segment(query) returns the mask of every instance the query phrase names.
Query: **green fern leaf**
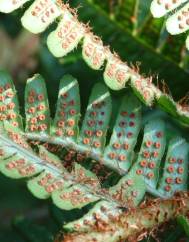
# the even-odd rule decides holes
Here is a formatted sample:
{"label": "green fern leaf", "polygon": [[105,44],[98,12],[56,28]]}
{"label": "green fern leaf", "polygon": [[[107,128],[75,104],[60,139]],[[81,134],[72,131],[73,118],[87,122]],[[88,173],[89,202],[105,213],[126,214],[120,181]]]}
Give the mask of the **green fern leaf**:
{"label": "green fern leaf", "polygon": [[141,76],[132,74],[134,75],[131,76],[131,86],[136,95],[140,98],[140,100],[146,104],[148,106],[152,106],[155,101],[155,99],[156,93],[160,93],[158,89],[151,83],[151,79],[150,78],[146,79],[145,78],[141,78]]}
{"label": "green fern leaf", "polygon": [[[38,0],[36,0],[25,13],[21,20],[24,27],[34,33],[41,33],[53,22],[58,18],[60,21],[56,30],[50,33],[47,39],[47,44],[51,52],[57,57],[62,57],[64,56],[77,47],[80,42],[83,42],[83,57],[86,61],[88,65],[94,69],[99,70],[103,65],[105,63],[104,79],[106,84],[113,90],[119,90],[125,88],[127,84],[130,84],[136,94],[146,105],[151,106],[162,97],[164,98],[164,93],[151,83],[151,78],[145,78],[134,69],[129,67],[126,63],[122,62],[116,54],[111,52],[109,48],[103,45],[101,40],[89,31],[89,27],[79,22],[77,18],[76,11],[73,10],[67,5],[58,0],[56,1],[49,0],[42,3]],[[186,109],[181,105],[173,101],[176,108],[174,112],[165,102],[165,105],[162,98],[161,103],[165,111],[177,118],[186,125],[188,125],[189,119],[188,109]],[[185,1],[179,1],[170,5],[170,1],[168,0],[165,4],[158,0],[154,0],[152,4],[152,11],[158,11],[162,16],[164,8],[164,13],[175,8]],[[171,29],[182,29],[181,33],[188,28],[186,23],[182,28],[178,27],[184,24],[182,23],[177,23],[177,18],[179,13],[169,18],[167,26],[172,26],[176,20],[176,26]],[[2,7],[0,4],[0,11],[5,12],[10,12],[19,7],[27,1],[21,1],[15,4],[15,9],[12,5],[6,4],[3,0]],[[188,4],[180,11],[186,12]],[[155,5],[161,5],[156,9]]]}
{"label": "green fern leaf", "polygon": [[163,176],[161,177],[159,185],[158,190],[164,193],[165,195],[170,194],[170,196],[174,194],[175,192],[176,191],[187,190],[188,169],[188,163],[189,147],[188,143],[183,139],[178,137],[176,138],[171,140],[169,144],[166,158],[163,172]]}
{"label": "green fern leaf", "polygon": [[[80,111],[80,99],[78,81],[68,74],[61,79],[54,121],[51,121],[47,92],[44,80],[40,75],[36,75],[27,81],[25,94],[26,126],[25,132],[18,127],[13,126],[7,115],[0,123],[0,172],[12,178],[28,178],[27,185],[34,196],[41,199],[52,198],[54,204],[64,210],[71,210],[75,208],[81,208],[89,204],[95,204],[88,213],[78,220],[68,224],[65,229],[82,233],[86,233],[83,238],[91,238],[95,232],[90,228],[101,228],[107,226],[117,231],[111,239],[116,242],[120,236],[126,239],[132,232],[132,228],[128,234],[123,233],[123,225],[112,224],[112,220],[119,218],[132,225],[133,218],[128,216],[123,220],[125,210],[134,209],[143,201],[146,193],[163,198],[172,198],[175,192],[187,190],[188,169],[187,160],[189,152],[189,146],[185,139],[178,135],[171,135],[171,139],[168,143],[169,138],[166,133],[166,123],[160,119],[151,119],[142,125],[142,106],[140,101],[130,92],[122,98],[110,139],[107,140],[112,110],[112,97],[106,86],[100,83],[96,84],[91,93],[81,127],[79,127]],[[73,161],[71,172],[64,167],[65,163],[56,156],[48,151],[42,146],[35,146],[39,151],[37,155],[27,143],[27,140],[58,145],[69,151],[84,155],[85,159],[95,161],[118,173],[123,177],[115,185],[108,188],[102,188],[101,183],[96,174],[76,163],[70,158],[71,163]],[[15,94],[15,90],[10,78],[2,71],[1,79],[6,81],[10,92]],[[15,95],[11,102],[15,102],[16,112],[20,112]],[[146,218],[145,228],[155,225]],[[144,132],[142,145],[139,141],[139,132]],[[32,119],[37,128],[31,129]],[[101,232],[97,236],[101,242]],[[107,232],[107,238],[112,237]],[[161,214],[165,212],[163,206]],[[40,119],[41,115],[45,118]],[[164,163],[165,154],[166,158]]]}
{"label": "green fern leaf", "polygon": [[36,75],[32,78],[27,80],[27,82],[25,92],[25,103],[26,127],[25,131],[29,133],[38,134],[44,135],[49,133],[50,131],[50,114],[48,100],[47,92],[45,82],[43,78],[39,75]]}
{"label": "green fern leaf", "polygon": [[21,20],[23,26],[30,31],[35,34],[43,32],[54,20],[62,14],[61,8],[56,4],[56,1],[49,0],[41,2],[40,0],[36,0],[28,9],[24,14],[24,15]]}
{"label": "green fern leaf", "polygon": [[1,134],[0,146],[2,147],[1,158],[0,169],[2,173],[9,177],[14,178],[18,178],[29,177],[34,175],[42,171],[42,167],[38,164],[38,158],[35,159],[35,157],[32,150],[23,137],[20,130],[14,127],[14,128],[6,121],[5,120],[5,125],[1,124]]}
{"label": "green fern leaf", "polygon": [[146,125],[144,131],[144,135],[143,140],[139,154],[137,159],[136,174],[141,175],[141,173],[144,177],[145,181],[149,186],[150,187],[155,188],[157,184],[159,177],[160,164],[165,151],[166,140],[165,129],[165,125],[163,121],[159,120],[150,120]]}
{"label": "green fern leaf", "polygon": [[122,100],[121,104],[114,127],[110,141],[104,152],[104,164],[114,169],[118,169],[122,172],[127,172],[132,165],[132,161],[134,157],[134,148],[137,142],[137,138],[141,127],[141,116],[142,108],[141,104],[137,98],[132,95],[128,96],[124,96]]}
{"label": "green fern leaf", "polygon": [[[166,22],[166,26],[167,30],[170,34],[175,35],[180,34],[187,31],[189,29],[188,20],[188,9],[189,5],[188,0],[170,1],[172,0],[165,1],[153,0],[152,4],[151,5],[151,11],[154,17],[159,17],[157,18],[164,16],[168,13],[174,10],[178,10],[170,16],[168,18]],[[186,44],[187,48],[189,47],[188,44],[188,39],[187,37]]]}
{"label": "green fern leaf", "polygon": [[23,0],[11,1],[1,0],[0,3],[0,7],[1,11],[5,13],[9,13],[21,7],[23,7],[21,6],[30,0]]}
{"label": "green fern leaf", "polygon": [[106,53],[104,53],[104,49],[103,44],[101,39],[94,35],[89,33],[86,33],[84,37],[83,43],[83,47],[82,54],[83,58],[89,66],[90,67],[95,70],[100,70],[100,69],[104,64],[106,57]]}
{"label": "green fern leaf", "polygon": [[112,110],[111,99],[110,94],[107,88],[107,87],[100,83],[99,83],[94,86],[94,87],[90,97],[85,116],[83,121],[81,130],[79,138],[79,143],[85,146],[88,150],[92,152],[96,155],[101,154],[104,149],[106,142],[106,135],[111,115]]}
{"label": "green fern leaf", "polygon": [[157,0],[153,0],[151,6],[151,11],[155,18],[156,17],[161,17],[172,11],[178,7],[182,4],[186,2],[188,0],[182,0],[174,1],[174,2],[171,0],[162,1]]}
{"label": "green fern leaf", "polygon": [[[57,189],[70,186],[72,183],[64,180],[60,177],[57,178],[57,175],[52,172],[54,171],[50,168],[51,169],[46,169],[41,173],[28,181],[27,185],[29,190],[30,190],[33,195],[40,199],[45,199],[49,198],[52,192]],[[66,171],[62,163],[58,158],[58,157],[49,152],[42,146],[40,146],[39,149],[39,154],[40,158],[56,167],[62,174]]]}
{"label": "green fern leaf", "polygon": [[104,80],[108,87],[109,87],[114,90],[120,90],[124,88],[126,83],[131,77],[131,71],[127,64],[120,61],[119,57],[108,52],[106,55],[107,63],[104,73]]}
{"label": "green fern leaf", "polygon": [[56,30],[50,33],[47,39],[47,45],[49,49],[53,54],[54,56],[58,57],[62,57],[69,53],[70,52],[75,48],[76,48],[82,38],[83,38],[85,31],[84,25],[81,24],[73,14],[69,11],[63,8],[63,12],[62,17],[60,21]]}
{"label": "green fern leaf", "polygon": [[79,88],[77,80],[72,77],[73,76],[67,75],[62,78],[60,82],[58,98],[55,117],[51,128],[51,135],[59,137],[61,139],[68,138],[72,140],[77,140],[79,129],[78,124],[80,117],[80,103]]}
{"label": "green fern leaf", "polygon": [[22,120],[20,115],[19,114],[19,105],[17,96],[15,88],[10,76],[9,74],[3,71],[0,71],[0,119],[1,121],[6,120],[8,120],[12,125],[21,129],[23,128],[22,125]]}
{"label": "green fern leaf", "polygon": [[[41,199],[46,199],[51,197],[55,205],[64,210],[71,210],[75,208],[81,208],[89,204],[95,204],[90,211],[81,218],[66,225],[64,229],[74,232],[64,237],[66,241],[117,241],[134,236],[141,231],[145,231],[162,223],[167,219],[176,218],[178,209],[184,216],[188,210],[188,194],[183,192],[178,195],[178,191],[187,191],[188,168],[187,161],[189,150],[189,146],[185,139],[178,135],[169,141],[166,132],[166,123],[160,119],[152,120],[144,124],[144,137],[141,145],[138,137],[140,130],[142,133],[142,106],[140,101],[131,94],[123,97],[110,140],[107,140],[112,110],[111,96],[109,90],[102,84],[95,85],[91,94],[85,115],[82,119],[81,129],[79,128],[80,110],[80,100],[77,80],[68,75],[61,80],[56,113],[52,123],[51,118],[46,87],[43,79],[40,75],[36,75],[27,81],[25,97],[26,128],[23,132],[16,92],[9,76],[1,71],[0,76],[1,93],[0,146],[0,171],[10,178],[28,178],[27,186],[33,195]],[[112,54],[108,47],[103,46],[102,41],[92,34],[86,26],[79,22],[75,13],[60,1],[47,0],[43,3],[36,0],[26,12],[22,18],[22,25],[33,33],[41,33],[60,16],[60,21],[56,30],[49,34],[47,44],[52,53],[57,57],[64,56],[74,49],[84,38],[83,49],[83,56],[89,66],[98,71],[106,63],[104,74],[105,83],[113,90],[120,90],[129,84],[138,98],[147,106],[151,106],[156,103],[170,114],[188,124],[189,120],[188,110],[175,103],[171,97],[163,93],[151,83],[151,78],[145,78],[122,62],[116,54]],[[70,151],[84,155],[88,161],[98,162],[102,165],[119,173],[122,177],[117,184],[107,189],[102,188],[97,175],[76,163],[70,158],[73,167],[71,173],[66,169],[64,162],[41,146],[34,146],[40,150],[37,155],[28,144],[27,140],[62,146],[65,152]],[[188,28],[187,23],[183,26],[178,12],[168,19],[167,27],[173,34],[183,32]],[[19,1],[15,5],[1,1],[0,8],[7,13],[19,7],[27,1]],[[142,204],[136,208],[144,199],[146,193],[156,196],[170,199],[152,201],[148,204]],[[173,6],[164,5],[165,9],[157,9],[160,15],[170,11],[186,1],[179,1]],[[181,11],[186,11],[187,3]],[[161,6],[161,1],[156,2]]]}
{"label": "green fern leaf", "polygon": [[[102,191],[96,176],[89,172],[87,172],[83,167],[82,172],[82,177],[80,172],[76,172],[77,166],[74,173],[70,173],[66,171],[61,162],[56,156],[48,152],[44,147],[40,147],[40,158],[35,154],[30,147],[19,130],[13,127],[6,121],[1,128],[0,139],[1,154],[0,171],[7,176],[17,179],[20,178],[32,177],[32,179],[28,181],[28,188],[37,198],[45,199],[51,196],[55,205],[63,209],[68,210],[75,208],[80,208],[91,202],[102,199],[107,199],[110,201],[114,201],[117,206],[119,205],[119,201],[114,199],[107,191],[107,195],[104,195]],[[80,171],[81,167],[79,167]]]}
{"label": "green fern leaf", "polygon": [[[78,126],[80,115],[80,105],[79,88],[76,79],[68,75],[65,76],[61,79],[57,104],[57,108],[53,122],[51,122],[47,93],[44,80],[40,75],[36,75],[27,81],[25,96],[26,124],[25,137],[36,141],[47,142],[51,144],[63,145],[66,149],[82,154],[93,160],[97,161],[122,175],[127,173],[131,169],[136,175],[142,175],[146,184],[148,192],[156,196],[164,197],[172,195],[178,189],[174,188],[171,194],[167,193],[161,189],[157,189],[157,185],[160,177],[160,168],[162,164],[162,159],[165,153],[166,138],[165,125],[162,120],[151,120],[145,125],[144,136],[140,151],[138,155],[134,151],[142,124],[141,120],[142,107],[140,101],[130,93],[128,96],[123,96],[111,137],[107,143],[106,139],[112,110],[111,96],[107,88],[101,83],[95,85],[92,91],[80,131]],[[51,179],[45,179],[49,176],[49,171],[45,171],[28,183],[31,190],[38,197],[44,198],[48,197],[48,193],[45,189],[53,190],[53,184],[59,181],[51,174]],[[42,194],[38,193],[40,189],[39,184],[42,179],[46,180],[45,185],[41,189]],[[123,202],[128,200],[127,194],[123,196]],[[188,151],[185,145],[184,150],[187,156]],[[131,189],[131,192],[135,193],[135,189]],[[57,190],[57,197],[61,193]],[[58,159],[52,157],[48,160]],[[185,178],[183,184],[187,184]],[[135,204],[135,198],[131,199]],[[136,158],[136,165],[133,164]],[[121,184],[118,190],[121,191]],[[86,177],[86,171],[83,171]],[[56,161],[61,164],[60,160]],[[45,118],[40,119],[41,116]],[[77,172],[77,165],[75,168]]]}

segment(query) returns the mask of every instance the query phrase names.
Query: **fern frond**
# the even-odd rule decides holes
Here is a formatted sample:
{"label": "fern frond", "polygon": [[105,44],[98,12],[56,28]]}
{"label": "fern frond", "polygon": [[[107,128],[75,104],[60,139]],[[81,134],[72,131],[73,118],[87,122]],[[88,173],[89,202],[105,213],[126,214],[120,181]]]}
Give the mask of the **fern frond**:
{"label": "fern frond", "polygon": [[[85,115],[81,118],[79,86],[77,80],[69,75],[63,77],[60,84],[55,117],[51,116],[45,82],[42,76],[38,74],[27,80],[25,92],[25,116],[24,129],[14,86],[9,75],[4,72],[0,72],[0,171],[8,177],[16,179],[26,179],[28,188],[34,196],[40,199],[52,198],[55,205],[64,210],[70,210],[83,207],[89,204],[93,206],[88,213],[78,220],[68,223],[63,228],[70,233],[64,237],[64,241],[107,241],[111,242],[128,239],[141,238],[141,234],[181,214],[186,215],[189,210],[187,187],[189,146],[186,140],[179,134],[168,136],[166,122],[157,118],[143,123],[143,107],[139,99],[147,106],[152,107],[154,103],[186,125],[189,125],[189,110],[178,104],[169,96],[160,91],[152,82],[151,78],[140,75],[138,70],[132,69],[115,54],[111,52],[109,47],[104,46],[102,40],[93,34],[87,26],[79,22],[75,10],[71,9],[68,4],[63,4],[61,0],[35,0],[25,13],[21,20],[25,28],[36,34],[43,32],[52,23],[58,18],[59,22],[57,28],[47,37],[47,45],[50,51],[57,57],[63,57],[73,50],[82,42],[82,55],[88,66],[95,70],[100,70],[104,65],[104,80],[107,86],[114,90],[120,90],[129,85],[134,93],[128,91],[122,99],[116,115],[112,115],[112,100],[111,95],[107,87],[101,83],[96,84],[91,93]],[[98,162],[101,169],[105,167],[118,173],[122,177],[117,183],[107,188],[103,188],[99,176],[69,158],[71,169],[66,169],[66,155],[62,160],[41,145],[34,145],[32,149],[28,141],[58,145],[66,152],[82,155],[87,162]],[[186,16],[188,12],[188,3],[182,9],[168,19],[167,28],[174,34],[183,32],[188,29]],[[152,8],[161,16],[187,1],[176,1],[173,5],[167,0],[162,9],[162,1],[153,1]],[[0,0],[0,10],[8,13],[22,6],[29,0],[8,1]],[[163,198],[163,200],[158,199],[147,202],[144,198],[145,194]],[[108,127],[113,116],[117,120],[113,124],[113,130]],[[139,133],[143,134],[143,139],[141,143]]]}
{"label": "fern frond", "polygon": [[132,164],[132,161],[134,157],[134,148],[137,142],[138,135],[142,125],[142,106],[140,102],[137,98],[132,95],[124,96],[118,113],[117,119],[114,126],[113,131],[109,144],[106,148],[104,154],[105,158],[103,163],[113,169],[119,170],[128,171]]}
{"label": "fern frond", "polygon": [[151,4],[151,10],[154,17],[161,17],[165,16],[168,13],[174,10],[180,6],[182,4],[188,1],[189,0],[180,0],[176,1],[168,0],[163,1],[159,0],[153,0]]}
{"label": "fern frond", "polygon": [[[1,127],[0,141],[1,153],[0,171],[7,176],[11,178],[17,179],[31,177],[31,178],[27,183],[29,189],[33,194],[35,196],[41,199],[45,199],[51,196],[55,205],[62,209],[69,210],[76,208],[80,208],[92,202],[102,200],[108,201],[111,204],[117,208],[123,204],[123,200],[127,201],[129,194],[120,201],[116,198],[114,198],[108,190],[104,192],[97,177],[91,172],[87,170],[83,167],[77,164],[71,174],[64,168],[63,164],[59,158],[49,152],[43,147],[39,147],[39,156],[32,150],[21,134],[20,130],[13,127],[6,121]],[[140,197],[143,197],[145,190],[137,191],[140,195],[136,197],[140,202]],[[139,178],[140,184],[144,185]],[[133,189],[138,188],[136,184]]]}
{"label": "fern frond", "polygon": [[16,93],[16,91],[11,78],[9,74],[3,71],[1,71],[0,76],[0,117],[0,121],[8,120],[13,126],[18,127],[21,129],[23,129],[22,120],[20,115],[19,114],[19,106],[18,99]]}
{"label": "fern frond", "polygon": [[[94,160],[105,166],[117,172],[121,175],[127,174],[130,169],[135,172],[135,177],[143,175],[148,192],[161,197],[172,196],[175,191],[186,189],[187,171],[187,156],[189,151],[189,147],[186,141],[180,137],[174,138],[169,142],[167,157],[164,165],[162,160],[166,151],[165,147],[168,140],[166,136],[166,126],[163,120],[158,119],[149,121],[145,124],[143,141],[139,153],[135,152],[135,148],[137,143],[139,133],[142,127],[142,106],[139,100],[130,93],[122,98],[121,103],[109,142],[107,139],[107,133],[110,121],[112,111],[111,96],[106,86],[100,83],[96,84],[93,89],[86,110],[81,127],[79,127],[80,113],[80,105],[79,88],[77,80],[70,75],[66,75],[61,79],[55,116],[52,122],[51,120],[46,87],[44,79],[40,75],[36,75],[32,78],[28,79],[25,91],[25,109],[26,119],[25,132],[23,132],[23,136],[30,140],[54,144],[62,146],[68,150],[72,150],[78,154],[82,154],[87,158]],[[174,158],[175,162],[172,173],[175,177],[172,182],[172,186],[170,188],[170,182],[167,182],[167,175],[172,172],[167,172],[170,157]],[[163,163],[164,167],[163,180],[159,185],[160,169]],[[123,179],[117,187],[118,197],[120,192],[121,186],[125,183]],[[0,72],[0,79],[4,80],[4,72]],[[2,91],[3,96],[7,91]],[[122,194],[123,200],[125,199],[125,195]]]}
{"label": "fern frond", "polygon": [[[78,81],[70,75],[66,75],[61,79],[57,103],[57,108],[53,121],[50,112],[48,98],[44,79],[38,74],[28,80],[25,89],[25,130],[23,130],[21,121],[16,126],[5,112],[11,101],[15,116],[21,120],[15,90],[10,77],[4,72],[0,72],[0,86],[5,108],[0,109],[0,115],[5,115],[0,124],[0,171],[8,177],[17,179],[26,178],[28,187],[33,195],[41,199],[46,199],[51,197],[55,205],[64,210],[70,210],[76,208],[81,208],[94,202],[93,208],[83,217],[66,225],[65,229],[79,232],[70,235],[64,239],[70,238],[76,241],[81,238],[85,242],[96,236],[97,241],[102,241],[103,236],[111,241],[117,241],[121,238],[125,238],[141,231],[138,227],[139,220],[135,220],[137,216],[144,219],[143,229],[148,229],[177,215],[173,213],[178,209],[177,198],[172,197],[177,191],[187,191],[189,145],[185,139],[178,135],[173,135],[168,139],[166,132],[166,123],[159,119],[152,119],[142,125],[142,103],[130,92],[122,98],[110,139],[107,138],[110,132],[109,125],[112,114],[112,102],[111,95],[107,87],[101,83],[97,83],[92,90],[88,105],[80,128],[80,99]],[[122,176],[118,183],[108,188],[103,188],[97,175],[75,162],[71,172],[65,168],[65,162],[60,160],[57,156],[49,152],[42,146],[35,146],[38,152],[34,151],[27,142],[29,140],[59,145],[69,151],[85,155],[86,159],[98,161],[101,166],[105,166],[116,171]],[[140,204],[146,193],[159,197],[172,199],[159,202],[154,201],[153,206],[135,208]],[[141,145],[138,136],[144,125],[143,140]],[[11,98],[7,95],[7,85],[10,93],[14,94]],[[183,214],[188,210],[187,205],[183,209]],[[186,195],[178,199],[184,201]],[[140,149],[139,154],[136,150],[137,145]],[[152,214],[152,220],[149,219],[148,214]],[[169,214],[164,218],[165,210]],[[129,229],[125,232],[126,224]],[[154,220],[159,213],[158,220]]]}
{"label": "fern frond", "polygon": [[[171,16],[169,16],[166,22],[166,26],[167,30],[170,34],[175,35],[180,34],[187,31],[189,28],[188,18],[189,12],[188,10],[189,4],[188,0],[184,0],[174,1],[174,2],[170,0],[163,1],[157,0],[153,0],[152,4],[151,5],[151,11],[154,17],[159,17],[157,18],[164,16],[168,13],[174,10],[175,10]],[[186,45],[189,50],[188,40],[188,38],[187,36]]]}
{"label": "fern frond", "polygon": [[32,79],[28,79],[25,92],[25,102],[26,126],[25,131],[28,132],[38,133],[42,132],[45,133],[49,133],[50,129],[50,113],[48,101],[47,92],[45,82],[43,78],[39,75],[35,75]]}
{"label": "fern frond", "polygon": [[[132,85],[131,86],[138,96],[146,105],[151,106],[155,104],[159,106],[178,120],[187,125],[189,124],[189,116],[188,109],[175,102],[171,97],[166,95],[154,85],[152,83],[150,78],[145,78],[136,71],[128,66],[127,64],[120,60],[119,56],[111,52],[109,47],[104,46],[100,38],[96,37],[89,29],[89,27],[79,22],[75,10],[71,9],[67,4],[63,4],[61,0],[53,1],[54,0],[43,1],[35,0],[26,12],[22,18],[22,23],[25,28],[34,33],[38,33],[43,32],[56,18],[61,19],[55,31],[52,32],[48,37],[47,44],[51,52],[57,57],[62,57],[77,47],[80,42],[83,41],[83,52],[82,50],[83,57],[87,64],[93,69],[98,70],[103,67],[106,60],[107,62],[105,67],[104,76],[105,83],[111,88],[115,90],[119,90],[125,88],[126,84]],[[0,7],[0,11],[5,12],[10,12],[18,8],[27,1],[18,1],[16,5],[10,2],[6,5],[6,1],[2,1]],[[179,5],[183,1],[178,1]]]}

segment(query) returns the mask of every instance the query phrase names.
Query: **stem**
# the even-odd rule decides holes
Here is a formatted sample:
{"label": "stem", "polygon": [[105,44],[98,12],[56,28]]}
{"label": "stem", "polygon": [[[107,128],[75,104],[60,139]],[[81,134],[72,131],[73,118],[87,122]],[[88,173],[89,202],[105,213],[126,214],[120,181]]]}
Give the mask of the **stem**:
{"label": "stem", "polygon": [[[103,158],[103,154],[100,154],[88,149],[87,147],[77,143],[70,139],[63,138],[59,138],[47,135],[40,135],[28,133],[23,133],[23,134],[26,138],[30,140],[34,140],[51,144],[59,145],[62,146],[67,149],[76,151],[78,153],[86,155],[89,158],[93,159],[101,164],[106,164],[109,162],[105,162],[105,159]],[[146,183],[147,192],[156,197],[163,198],[167,198],[154,188],[147,184]],[[108,164],[108,168],[112,169],[118,173],[120,175],[126,175],[125,171],[124,171],[118,167],[116,168],[110,164]]]}
{"label": "stem", "polygon": [[[103,154],[95,152],[87,147],[81,144],[78,144],[74,141],[70,139],[64,138],[59,138],[48,135],[42,135],[27,133],[23,133],[23,134],[27,139],[32,140],[38,141],[46,143],[58,145],[62,146],[67,149],[76,151],[78,153],[83,154],[89,158],[93,159],[101,164],[105,164],[109,162],[107,162],[106,163],[103,157]],[[109,165],[108,167],[111,169],[114,169],[118,174],[123,175],[125,174],[125,171],[124,171],[118,167],[116,168],[113,166]]]}

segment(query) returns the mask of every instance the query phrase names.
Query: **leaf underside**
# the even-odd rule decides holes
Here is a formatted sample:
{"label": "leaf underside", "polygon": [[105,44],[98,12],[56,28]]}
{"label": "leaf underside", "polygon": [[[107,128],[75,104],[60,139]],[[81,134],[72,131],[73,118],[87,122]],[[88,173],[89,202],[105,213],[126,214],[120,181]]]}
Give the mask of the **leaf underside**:
{"label": "leaf underside", "polygon": [[[117,55],[112,54],[108,48],[104,47],[102,41],[91,33],[87,31],[85,26],[79,22],[73,12],[65,6],[61,7],[58,2],[49,0],[43,2],[36,0],[25,13],[21,20],[24,27],[35,34],[43,32],[48,26],[58,18],[60,21],[55,31],[51,32],[47,39],[48,49],[57,57],[63,57],[78,46],[82,42],[82,54],[85,61],[92,69],[99,70],[106,64],[104,74],[105,83],[113,90],[120,90],[129,84],[134,93],[126,92],[116,113],[112,113],[112,99],[108,88],[101,83],[96,84],[91,93],[85,115],[81,118],[79,86],[77,80],[69,75],[64,76],[60,82],[55,117],[51,116],[45,82],[42,76],[38,74],[27,80],[25,92],[25,121],[19,113],[19,106],[15,89],[10,77],[6,72],[0,72],[0,171],[8,177],[16,179],[25,178],[27,181],[27,185],[32,194],[40,199],[46,199],[51,197],[55,205],[64,210],[71,210],[75,208],[81,208],[89,204],[94,204],[90,211],[81,218],[65,225],[64,229],[70,232],[89,233],[88,237],[80,237],[88,241],[96,236],[97,241],[118,241],[126,229],[115,223],[116,232],[112,235],[109,231],[102,236],[97,233],[113,222],[123,215],[125,210],[134,208],[142,202],[146,193],[163,198],[172,198],[175,192],[187,190],[189,145],[182,136],[176,135],[169,139],[167,135],[167,124],[164,120],[152,119],[143,125],[142,102],[146,105],[151,107],[155,104],[187,126],[189,125],[189,111],[178,104],[169,96],[162,92],[151,83],[151,78],[145,78],[122,62]],[[122,176],[118,183],[105,189],[101,186],[101,182],[97,175],[86,168],[81,164],[75,163],[75,159],[69,156],[70,152],[83,155],[87,162],[98,162],[101,167],[105,167],[118,173]],[[179,19],[183,11],[188,11],[188,3],[183,8],[168,19],[166,28],[174,35],[188,30],[188,26],[181,23]],[[34,145],[34,152],[28,141],[61,146],[64,151],[69,154],[61,159],[49,151],[42,145]],[[14,3],[3,0],[0,3],[0,10],[7,13],[20,7],[29,0],[20,0]],[[159,17],[174,9],[187,1],[181,0],[165,11],[165,6],[157,6],[157,0],[152,2],[152,10]],[[130,222],[133,228],[133,217],[126,216],[126,224]],[[116,116],[112,130],[109,126],[112,116]],[[145,218],[147,228],[152,224],[149,218]],[[187,222],[180,218],[180,223],[187,227]],[[71,171],[67,167],[66,161],[70,161]],[[160,221],[165,214],[161,214],[161,205],[160,208]],[[92,228],[97,228],[98,232],[94,232]],[[143,136],[142,142],[138,139]]]}
{"label": "leaf underside", "polygon": [[[176,102],[169,96],[167,96],[154,85],[150,82],[151,78],[145,78],[127,65],[126,63],[122,62],[118,56],[111,53],[110,49],[103,45],[102,40],[90,32],[88,27],[78,21],[77,17],[71,9],[60,1],[49,0],[45,1],[35,0],[25,12],[21,20],[23,26],[30,31],[36,34],[45,31],[45,29],[57,19],[60,20],[56,29],[50,33],[47,39],[47,45],[52,53],[57,57],[63,57],[77,47],[80,42],[83,48],[82,53],[83,57],[86,62],[92,69],[99,70],[107,63],[105,67],[104,76],[105,83],[113,90],[119,90],[124,88],[129,84],[133,89],[137,96],[148,106],[156,105],[172,115],[175,119],[188,126],[189,124],[189,116],[188,109]],[[154,8],[156,12],[160,11],[162,15],[178,6],[185,1],[181,0],[173,4],[171,0],[167,0],[166,3],[162,3],[163,7],[158,3],[157,5],[158,0],[154,0],[152,3],[152,9]],[[7,13],[11,12],[21,7],[28,0],[20,0],[15,3],[2,0],[0,3],[0,11]],[[186,12],[188,8],[187,4],[181,12]],[[188,26],[186,23],[181,31],[185,31]],[[177,19],[179,13],[174,14],[172,18]],[[171,5],[165,12],[166,4]],[[174,20],[171,20],[171,27]]]}
{"label": "leaf underside", "polygon": [[[0,72],[0,90],[2,90],[0,97],[3,101],[0,106],[0,115],[2,116],[0,134],[0,169],[2,173],[9,177],[17,179],[26,178],[28,187],[34,196],[44,200],[51,197],[55,205],[64,210],[70,210],[76,208],[81,208],[91,203],[95,203],[92,209],[82,218],[66,225],[64,229],[81,232],[86,231],[96,222],[91,219],[95,214],[107,224],[110,218],[119,216],[123,210],[138,206],[143,199],[146,192],[164,198],[172,197],[175,192],[187,190],[189,145],[184,138],[177,136],[169,140],[166,133],[166,123],[159,119],[152,119],[145,123],[143,128],[142,119],[142,104],[137,97],[130,92],[122,98],[120,106],[115,114],[116,116],[112,132],[109,127],[112,114],[112,99],[109,91],[105,85],[98,83],[93,88],[84,117],[81,119],[79,87],[77,80],[68,74],[61,79],[54,119],[50,113],[47,92],[44,79],[38,74],[27,80],[25,91],[25,130],[23,130],[22,118],[21,118],[15,90],[10,77],[6,72]],[[42,142],[61,146],[63,149],[82,154],[89,160],[99,162],[99,164],[113,170],[122,175],[118,183],[106,189],[102,188],[100,181],[94,173],[73,161],[73,167],[71,172],[65,167],[66,161],[66,155],[62,160],[42,146],[37,146],[34,152],[26,140]],[[9,114],[9,105],[15,113],[12,121]],[[139,132],[143,133],[142,143],[139,142]],[[14,94],[7,96],[7,91]]]}
{"label": "leaf underside", "polygon": [[[188,0],[182,0],[174,1],[174,2],[170,0],[163,1],[153,0],[151,4],[151,11],[154,17],[159,18],[171,13],[168,17],[166,21],[166,28],[168,32],[172,35],[175,35],[180,34],[186,32],[189,28],[188,22],[187,21],[189,12],[188,8],[189,4]],[[188,36],[186,42],[186,46],[189,50],[189,37]]]}

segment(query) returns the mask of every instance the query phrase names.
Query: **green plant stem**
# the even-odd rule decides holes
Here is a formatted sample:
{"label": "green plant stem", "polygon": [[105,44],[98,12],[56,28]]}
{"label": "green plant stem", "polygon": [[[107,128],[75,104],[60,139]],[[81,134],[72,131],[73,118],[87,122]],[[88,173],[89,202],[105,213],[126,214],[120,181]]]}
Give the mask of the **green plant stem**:
{"label": "green plant stem", "polygon": [[[101,154],[102,153],[97,153],[91,150],[89,150],[89,148],[83,145],[77,143],[70,139],[63,138],[59,138],[47,135],[40,135],[28,133],[23,133],[23,134],[27,139],[47,143],[58,145],[68,149],[69,150],[73,150],[77,152],[78,153],[84,154],[88,157],[97,161],[101,164],[105,163],[104,162],[104,160]],[[119,168],[115,170],[118,172],[118,173],[123,175],[123,170],[122,172]]]}
{"label": "green plant stem", "polygon": [[[86,146],[79,144],[70,139],[53,137],[53,136],[44,135],[40,135],[29,133],[23,133],[23,134],[27,139],[42,142],[57,145],[62,146],[67,149],[76,151],[78,153],[86,155],[89,158],[93,159],[101,164],[106,164],[106,163],[101,153],[98,153],[88,149]],[[146,186],[147,192],[155,197],[165,198],[165,196],[163,195],[158,191],[154,188],[146,184]],[[126,174],[123,170],[118,167],[117,168],[116,170],[114,166],[111,167],[111,164],[109,164],[109,168],[114,170],[115,171],[120,175],[126,175]]]}

